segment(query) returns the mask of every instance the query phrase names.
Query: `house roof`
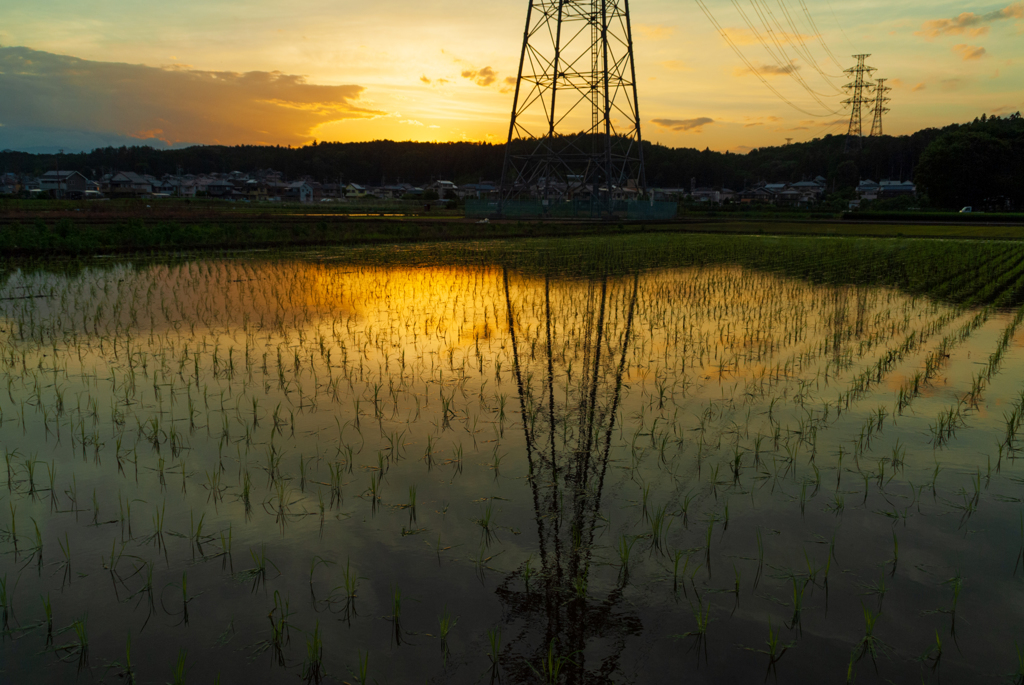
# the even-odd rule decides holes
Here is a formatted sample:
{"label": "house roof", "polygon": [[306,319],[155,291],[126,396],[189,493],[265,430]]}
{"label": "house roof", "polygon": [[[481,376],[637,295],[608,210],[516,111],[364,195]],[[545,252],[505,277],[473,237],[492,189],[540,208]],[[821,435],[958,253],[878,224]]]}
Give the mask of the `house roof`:
{"label": "house roof", "polygon": [[45,173],[41,178],[46,180],[65,179],[74,175],[82,175],[78,172],[69,170],[52,170]]}
{"label": "house roof", "polygon": [[133,172],[119,172],[111,178],[111,181],[123,180],[132,183],[149,184],[153,182],[153,181]]}

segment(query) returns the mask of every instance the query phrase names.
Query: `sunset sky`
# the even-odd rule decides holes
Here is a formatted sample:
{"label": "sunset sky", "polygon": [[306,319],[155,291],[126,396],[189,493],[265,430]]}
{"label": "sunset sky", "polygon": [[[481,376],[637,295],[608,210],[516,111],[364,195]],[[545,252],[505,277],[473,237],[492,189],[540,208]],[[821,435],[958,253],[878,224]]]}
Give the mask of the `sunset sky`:
{"label": "sunset sky", "polygon": [[[27,150],[84,149],[113,144],[304,144],[313,140],[505,141],[513,96],[508,81],[516,75],[528,0],[464,2],[385,0],[377,2],[179,0],[173,3],[47,1],[5,3],[0,24],[0,147]],[[839,104],[846,78],[829,53],[845,68],[853,65],[852,53],[872,53],[869,62],[894,88],[885,132],[899,134],[990,114],[1024,110],[1024,4],[858,0],[705,0],[706,6],[746,59],[742,61],[697,4],[690,0],[634,0],[631,7],[644,138],[672,146],[738,151],[845,131],[848,114]],[[785,30],[779,38],[793,62],[775,60],[750,31],[744,17],[763,32],[756,10],[771,13]],[[803,110],[792,109],[769,90],[762,79]],[[797,82],[796,75],[818,94],[819,103]]]}

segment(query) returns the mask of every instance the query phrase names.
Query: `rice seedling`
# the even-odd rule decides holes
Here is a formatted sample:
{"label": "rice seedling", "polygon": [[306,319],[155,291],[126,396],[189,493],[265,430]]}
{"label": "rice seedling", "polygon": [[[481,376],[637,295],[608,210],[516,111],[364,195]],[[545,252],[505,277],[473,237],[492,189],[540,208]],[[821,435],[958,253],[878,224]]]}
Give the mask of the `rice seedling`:
{"label": "rice seedling", "polygon": [[321,683],[324,677],[325,673],[323,665],[323,644],[319,620],[317,620],[312,633],[307,641],[306,648],[306,656],[303,667],[302,677],[309,683]]}
{"label": "rice seedling", "polygon": [[180,648],[178,654],[172,673],[172,685],[185,685],[186,681],[187,667],[187,650],[184,648]]}
{"label": "rice seedling", "polygon": [[774,675],[777,681],[777,664],[788,650],[795,646],[796,642],[783,642],[780,638],[778,634],[773,628],[771,618],[769,618],[768,625],[768,638],[766,641],[766,649],[753,650],[750,648],[745,648],[768,656],[768,663],[765,674],[765,682],[769,675]]}
{"label": "rice seedling", "polygon": [[446,663],[449,657],[449,650],[447,640],[448,636],[451,631],[458,623],[458,617],[453,617],[446,604],[438,620],[439,626],[439,637],[441,641],[443,662]]}
{"label": "rice seedling", "polygon": [[53,644],[53,622],[52,605],[49,594],[41,597],[43,604],[46,628],[46,645],[49,646]]}
{"label": "rice seedling", "polygon": [[354,674],[357,681],[360,685],[365,685],[368,681],[368,675],[369,651],[358,650],[358,671]]}

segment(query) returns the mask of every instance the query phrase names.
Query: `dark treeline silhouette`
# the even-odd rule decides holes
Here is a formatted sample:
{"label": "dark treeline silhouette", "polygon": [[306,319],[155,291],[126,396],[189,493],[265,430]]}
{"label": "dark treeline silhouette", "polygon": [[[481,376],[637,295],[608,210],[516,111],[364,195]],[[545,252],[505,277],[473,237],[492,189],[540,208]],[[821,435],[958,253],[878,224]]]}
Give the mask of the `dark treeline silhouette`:
{"label": "dark treeline silhouette", "polygon": [[[727,187],[738,191],[760,182],[791,182],[826,177],[829,190],[851,189],[861,179],[915,180],[936,207],[981,203],[992,198],[1005,198],[1013,206],[1023,206],[1024,122],[1019,113],[1004,118],[983,116],[973,122],[921,130],[911,135],[864,138],[858,151],[844,153],[846,137],[830,135],[804,143],[755,149],[745,154],[670,147],[645,142],[645,159],[649,186],[689,188],[693,180],[700,186]],[[405,182],[421,185],[441,178],[458,184],[500,179],[504,155],[504,144],[459,142],[445,143],[378,141],[346,143],[316,143],[299,148],[275,146],[199,146],[169,150],[140,147],[100,148],[87,153],[60,155],[0,151],[0,171],[39,175],[58,166],[96,178],[112,170],[153,174],[204,173],[275,169],[290,179],[307,176],[322,182],[352,182],[372,185]]]}

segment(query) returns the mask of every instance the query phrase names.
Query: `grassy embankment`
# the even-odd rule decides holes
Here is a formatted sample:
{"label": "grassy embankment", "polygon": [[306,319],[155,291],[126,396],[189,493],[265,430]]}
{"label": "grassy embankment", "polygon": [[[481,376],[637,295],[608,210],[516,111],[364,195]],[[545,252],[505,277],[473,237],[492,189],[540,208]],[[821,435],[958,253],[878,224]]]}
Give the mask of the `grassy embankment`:
{"label": "grassy embankment", "polygon": [[687,212],[671,222],[493,221],[486,224],[461,216],[460,210],[441,210],[435,204],[429,212],[419,203],[356,203],[313,205],[243,204],[184,200],[84,202],[0,201],[0,251],[9,256],[87,255],[99,253],[207,249],[244,249],[514,238],[528,237],[657,233],[689,233],[819,235],[853,237],[896,237],[1024,240],[1024,216],[1005,214],[973,215],[909,213],[876,215],[867,213],[824,219],[810,212],[773,212],[753,214]]}

